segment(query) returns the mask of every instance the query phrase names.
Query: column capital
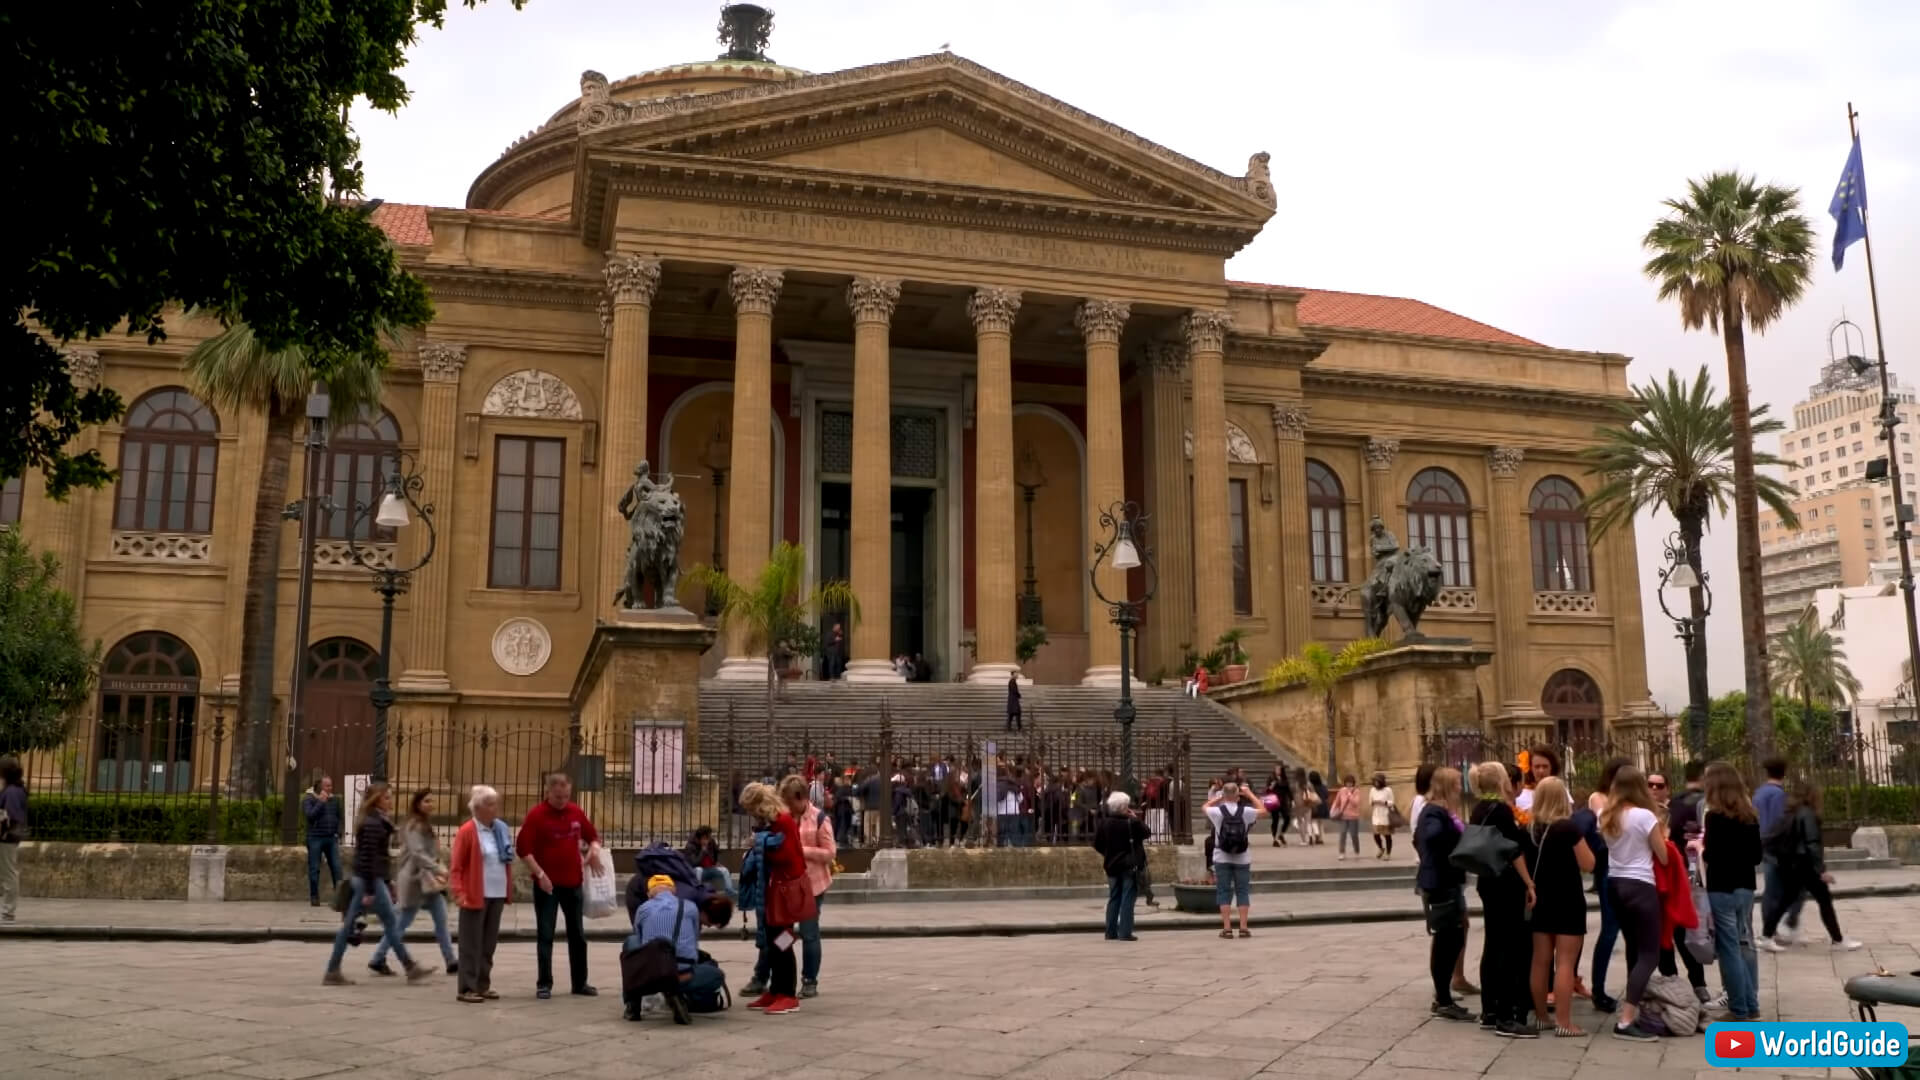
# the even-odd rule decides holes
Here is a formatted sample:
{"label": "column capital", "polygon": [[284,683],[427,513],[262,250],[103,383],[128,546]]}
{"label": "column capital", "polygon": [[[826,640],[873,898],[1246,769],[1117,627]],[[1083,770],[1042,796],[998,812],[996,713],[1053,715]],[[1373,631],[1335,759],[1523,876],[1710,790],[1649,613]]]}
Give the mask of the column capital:
{"label": "column capital", "polygon": [[661,278],[661,261],[648,255],[609,253],[604,271],[607,292],[613,304],[619,305],[628,304],[651,305]]}
{"label": "column capital", "polygon": [[98,388],[101,382],[103,366],[101,355],[98,350],[86,348],[65,348],[62,353],[71,383],[78,390],[84,393]]}
{"label": "column capital", "polygon": [[1516,447],[1494,447],[1487,451],[1488,466],[1496,480],[1514,480],[1517,476],[1518,470],[1524,458],[1524,450]]}
{"label": "column capital", "polygon": [[1102,343],[1117,344],[1130,313],[1130,305],[1126,302],[1102,299],[1087,299],[1075,309],[1074,320],[1076,327],[1088,344]]}
{"label": "column capital", "polygon": [[1295,441],[1303,441],[1308,419],[1308,408],[1297,404],[1276,404],[1271,407],[1272,419],[1276,435],[1282,440]]}
{"label": "column capital", "polygon": [[856,323],[889,323],[900,296],[901,286],[899,279],[880,277],[856,277],[850,282],[847,292],[847,301]]}
{"label": "column capital", "polygon": [[784,271],[772,268],[743,266],[733,269],[729,279],[729,290],[738,314],[771,314],[784,282]]}
{"label": "column capital", "polygon": [[430,341],[422,343],[419,349],[419,358],[424,380],[428,382],[458,382],[466,361],[467,345],[463,344]]}
{"label": "column capital", "polygon": [[977,334],[997,333],[1010,333],[1017,313],[1021,305],[1021,293],[1017,290],[1003,287],[985,286],[975,289],[969,298],[967,308]]}
{"label": "column capital", "polygon": [[1370,437],[1364,448],[1364,454],[1368,470],[1387,472],[1391,467],[1400,445],[1397,439],[1377,437]]}
{"label": "column capital", "polygon": [[1149,341],[1145,348],[1145,360],[1156,376],[1179,378],[1185,374],[1188,362],[1188,351],[1184,342],[1167,340]]}
{"label": "column capital", "polygon": [[1232,326],[1230,314],[1223,310],[1194,310],[1186,316],[1182,324],[1190,350],[1194,352],[1223,352],[1225,336]]}

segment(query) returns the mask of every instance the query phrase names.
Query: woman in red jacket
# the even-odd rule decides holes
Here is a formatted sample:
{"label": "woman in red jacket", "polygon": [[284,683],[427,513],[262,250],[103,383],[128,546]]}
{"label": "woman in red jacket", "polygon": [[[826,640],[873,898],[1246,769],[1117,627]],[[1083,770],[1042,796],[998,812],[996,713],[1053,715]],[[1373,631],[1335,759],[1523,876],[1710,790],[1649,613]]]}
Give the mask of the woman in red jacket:
{"label": "woman in red jacket", "polygon": [[[772,787],[760,784],[749,785],[742,795],[742,808],[759,820],[769,824],[770,831],[781,839],[766,848],[764,873],[766,878],[765,896],[770,897],[784,883],[797,879],[805,881],[807,873],[802,843],[796,822]],[[748,1008],[761,1010],[771,1015],[796,1011],[801,1006],[797,994],[797,928],[790,923],[774,922],[763,907],[761,920],[771,960],[769,990],[749,1004]]]}

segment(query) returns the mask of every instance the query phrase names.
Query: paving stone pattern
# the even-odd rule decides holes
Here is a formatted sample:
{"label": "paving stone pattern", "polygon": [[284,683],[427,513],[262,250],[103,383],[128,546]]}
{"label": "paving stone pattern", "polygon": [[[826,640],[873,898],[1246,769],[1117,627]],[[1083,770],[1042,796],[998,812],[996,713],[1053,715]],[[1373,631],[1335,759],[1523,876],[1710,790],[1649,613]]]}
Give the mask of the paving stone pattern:
{"label": "paving stone pattern", "polygon": [[[0,1076],[302,1079],[307,1078],[519,1077],[832,1080],[1016,1077],[1020,1080],[1185,1077],[1237,1080],[1273,1074],[1330,1080],[1491,1076],[1552,1080],[1663,1080],[1726,1075],[1706,1067],[1699,1038],[1630,1045],[1607,1037],[1510,1041],[1426,1018],[1425,936],[1415,923],[1261,930],[1252,939],[1227,941],[1203,930],[1149,934],[1138,943],[1108,943],[1090,934],[827,942],[821,996],[790,1017],[763,1017],[741,1009],[679,1029],[653,1015],[637,1026],[618,1019],[615,948],[595,944],[591,961],[604,997],[534,1000],[532,946],[503,943],[495,972],[500,1001],[470,1006],[454,1002],[452,979],[439,976],[421,987],[365,975],[368,946],[349,951],[347,968],[361,983],[344,989],[319,986],[325,946],[287,942],[244,945],[7,941],[0,945]],[[1808,1019],[1846,1016],[1841,980],[1879,963],[1900,971],[1920,967],[1920,922],[1911,899],[1842,901],[1842,925],[1870,947],[1837,955],[1820,943],[1762,959],[1762,1005],[1769,1018]],[[729,936],[709,943],[737,987],[751,962],[748,948]],[[1605,1021],[1582,1006],[1575,1018],[1596,1031]]]}

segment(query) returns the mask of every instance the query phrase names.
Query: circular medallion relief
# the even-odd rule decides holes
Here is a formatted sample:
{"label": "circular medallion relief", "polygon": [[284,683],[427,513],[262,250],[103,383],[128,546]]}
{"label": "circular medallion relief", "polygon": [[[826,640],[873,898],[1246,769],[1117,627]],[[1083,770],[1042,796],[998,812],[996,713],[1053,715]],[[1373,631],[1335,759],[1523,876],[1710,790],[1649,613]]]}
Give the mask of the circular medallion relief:
{"label": "circular medallion relief", "polygon": [[491,648],[494,661],[506,673],[517,676],[532,676],[545,666],[551,656],[552,642],[548,630],[537,620],[524,617],[516,617],[507,620],[500,625],[493,636]]}

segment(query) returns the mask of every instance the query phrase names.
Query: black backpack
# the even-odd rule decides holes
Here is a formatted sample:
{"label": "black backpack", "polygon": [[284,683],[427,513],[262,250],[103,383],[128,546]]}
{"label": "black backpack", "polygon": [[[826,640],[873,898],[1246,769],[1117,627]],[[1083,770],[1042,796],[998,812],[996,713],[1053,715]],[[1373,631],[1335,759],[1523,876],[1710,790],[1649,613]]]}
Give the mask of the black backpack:
{"label": "black backpack", "polygon": [[1230,855],[1238,855],[1247,853],[1249,849],[1249,833],[1245,817],[1245,811],[1242,806],[1237,805],[1223,809],[1220,828],[1216,846],[1218,851]]}

